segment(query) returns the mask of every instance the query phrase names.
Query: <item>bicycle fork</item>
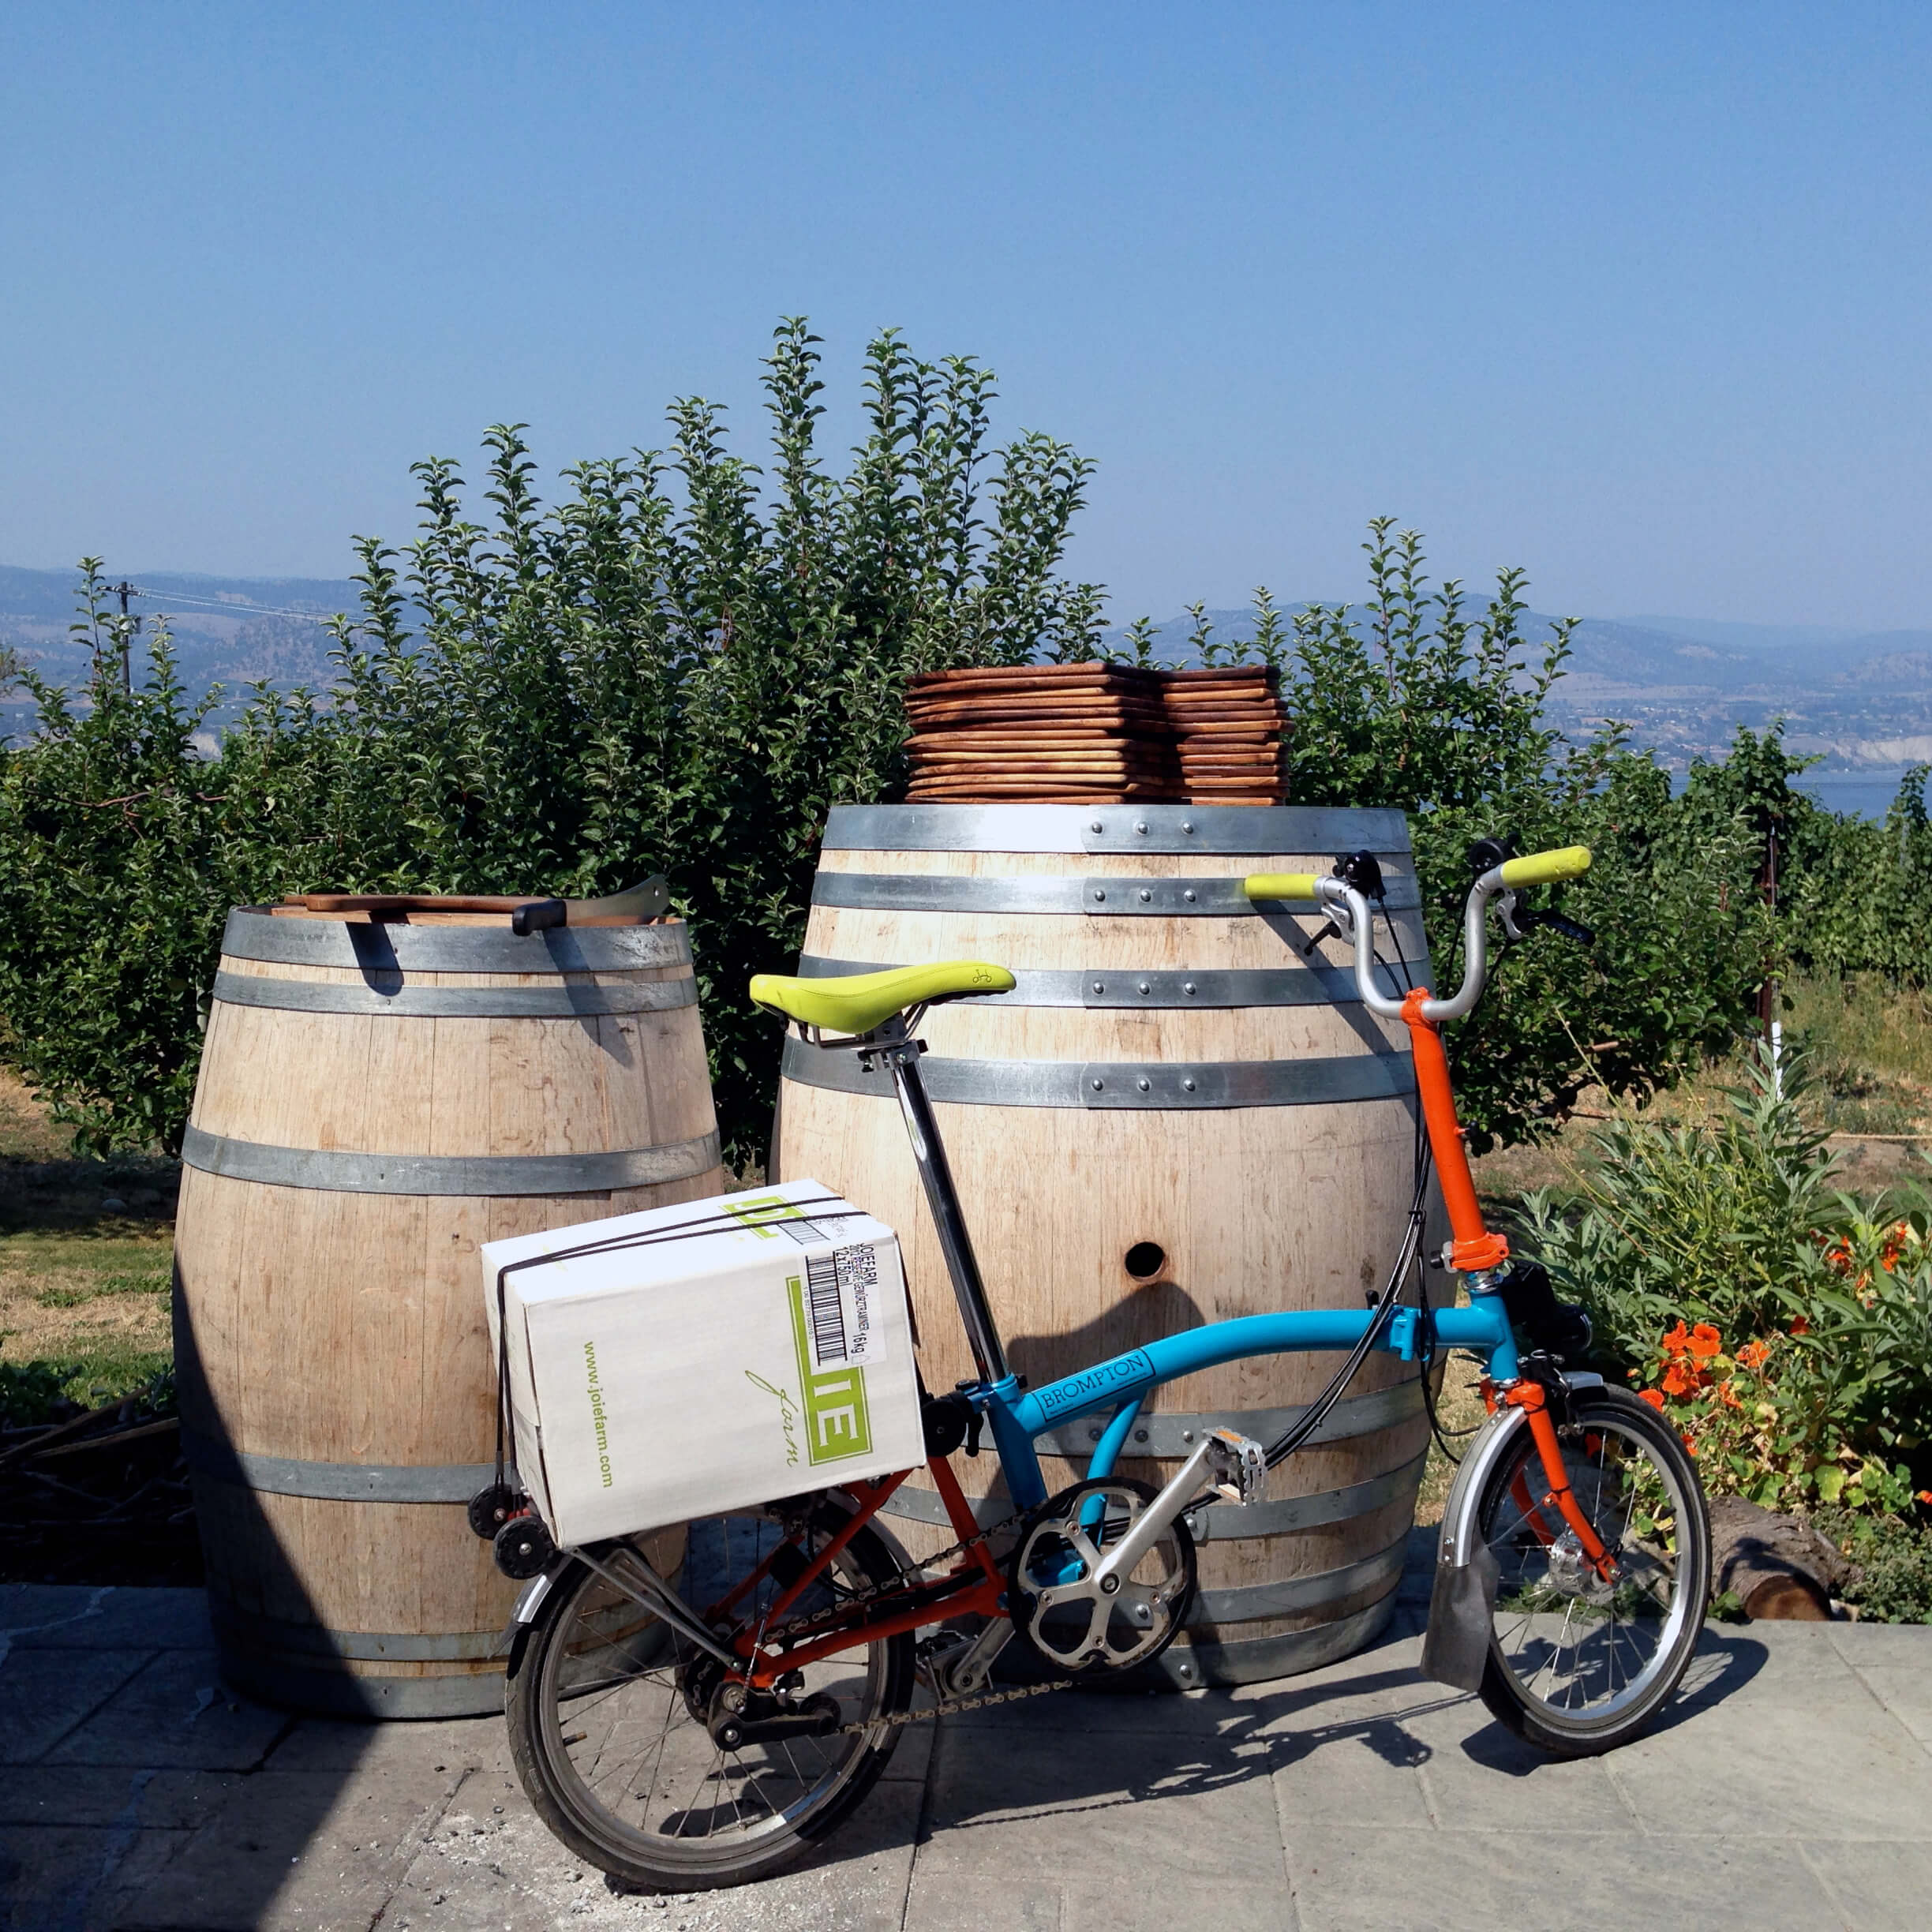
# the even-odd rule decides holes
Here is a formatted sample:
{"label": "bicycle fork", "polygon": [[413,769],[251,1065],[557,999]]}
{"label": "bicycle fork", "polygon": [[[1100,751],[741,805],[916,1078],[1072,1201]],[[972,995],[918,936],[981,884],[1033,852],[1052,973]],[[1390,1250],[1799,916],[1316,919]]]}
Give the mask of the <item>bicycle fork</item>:
{"label": "bicycle fork", "polygon": [[[1445,1511],[1421,1669],[1425,1676],[1467,1690],[1479,1688],[1488,1654],[1500,1567],[1471,1519],[1482,1485],[1471,1478],[1487,1471],[1521,1427],[1529,1428],[1547,1488],[1540,1502],[1528,1495],[1528,1484],[1519,1475],[1515,1489],[1528,1527],[1547,1546],[1559,1540],[1541,1512],[1553,1506],[1588,1565],[1606,1582],[1613,1581],[1617,1567],[1572,1492],[1544,1388],[1519,1374],[1513,1338],[1493,1360],[1505,1387],[1492,1402],[1492,1423],[1466,1456]],[[1428,992],[1418,988],[1406,996],[1401,1014],[1410,1032],[1415,1075],[1425,1127],[1452,1233],[1448,1264],[1465,1275],[1472,1296],[1500,1293],[1509,1256],[1508,1241],[1486,1227],[1470,1170],[1440,1029],[1424,1013]],[[1599,1377],[1569,1377],[1573,1384],[1597,1382]]]}

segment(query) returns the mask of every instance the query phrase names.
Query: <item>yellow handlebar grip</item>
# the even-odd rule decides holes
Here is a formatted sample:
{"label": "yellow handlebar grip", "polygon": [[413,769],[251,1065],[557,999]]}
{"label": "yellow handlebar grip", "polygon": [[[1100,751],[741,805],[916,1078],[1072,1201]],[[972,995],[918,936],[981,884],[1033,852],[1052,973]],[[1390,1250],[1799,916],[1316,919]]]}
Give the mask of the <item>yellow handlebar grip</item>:
{"label": "yellow handlebar grip", "polygon": [[1243,892],[1250,900],[1313,900],[1316,896],[1316,875],[1312,873],[1294,874],[1266,874],[1249,875],[1243,880]]}
{"label": "yellow handlebar grip", "polygon": [[1503,885],[1513,888],[1554,883],[1578,877],[1589,870],[1593,859],[1589,848],[1578,845],[1522,856],[1505,861],[1500,868]]}

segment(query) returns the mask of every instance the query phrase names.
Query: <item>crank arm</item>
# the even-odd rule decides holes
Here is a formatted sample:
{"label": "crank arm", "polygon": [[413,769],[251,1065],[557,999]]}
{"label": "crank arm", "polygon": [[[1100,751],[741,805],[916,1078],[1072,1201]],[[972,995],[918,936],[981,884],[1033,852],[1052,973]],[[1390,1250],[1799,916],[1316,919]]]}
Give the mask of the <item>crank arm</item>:
{"label": "crank arm", "polygon": [[1095,1579],[1104,1594],[1114,1594],[1174,1520],[1188,1509],[1206,1480],[1226,1493],[1248,1502],[1257,1470],[1265,1481],[1265,1462],[1257,1447],[1229,1430],[1211,1431],[1174,1477],[1163,1487],[1121,1541],[1109,1552],[1095,1571]]}
{"label": "crank arm", "polygon": [[1002,1617],[992,1621],[953,1661],[943,1665],[934,1678],[943,1676],[944,1684],[934,1684],[942,1698],[966,1695],[977,1690],[987,1679],[994,1661],[1017,1633],[1010,1619]]}
{"label": "crank arm", "polygon": [[627,1599],[652,1609],[681,1635],[736,1674],[746,1668],[747,1661],[734,1654],[707,1630],[642,1557],[629,1549],[624,1552],[642,1574],[642,1581],[633,1584],[581,1548],[571,1552]]}

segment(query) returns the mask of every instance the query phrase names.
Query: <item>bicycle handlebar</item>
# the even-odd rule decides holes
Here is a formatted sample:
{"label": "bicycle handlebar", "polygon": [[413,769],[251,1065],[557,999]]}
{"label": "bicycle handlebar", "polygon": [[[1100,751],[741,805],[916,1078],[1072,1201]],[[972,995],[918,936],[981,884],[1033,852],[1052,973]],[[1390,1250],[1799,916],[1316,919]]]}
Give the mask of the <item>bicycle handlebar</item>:
{"label": "bicycle handlebar", "polygon": [[1559,882],[1579,876],[1589,869],[1593,857],[1588,847],[1572,846],[1508,859],[1496,869],[1503,887],[1515,888]]}
{"label": "bicycle handlebar", "polygon": [[[1465,977],[1453,998],[1426,998],[1421,1004],[1422,1017],[1436,1024],[1462,1018],[1474,1008],[1487,983],[1486,916],[1491,901],[1505,891],[1577,878],[1589,869],[1592,856],[1587,847],[1572,846],[1507,859],[1477,876],[1466,902],[1464,920]],[[1382,991],[1375,983],[1372,906],[1364,893],[1337,878],[1304,873],[1249,874],[1243,882],[1244,893],[1250,901],[1311,901],[1324,909],[1339,934],[1352,945],[1357,991],[1365,1006],[1385,1018],[1402,1017],[1403,1002]]]}

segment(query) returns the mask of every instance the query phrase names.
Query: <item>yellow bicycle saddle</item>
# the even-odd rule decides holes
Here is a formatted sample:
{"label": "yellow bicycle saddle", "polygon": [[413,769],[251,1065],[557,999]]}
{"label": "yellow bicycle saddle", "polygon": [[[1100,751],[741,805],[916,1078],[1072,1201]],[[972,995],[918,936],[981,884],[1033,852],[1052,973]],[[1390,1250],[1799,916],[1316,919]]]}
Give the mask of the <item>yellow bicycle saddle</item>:
{"label": "yellow bicycle saddle", "polygon": [[960,960],[852,975],[808,979],[762,974],[751,978],[749,991],[754,1003],[795,1020],[840,1034],[867,1034],[902,1009],[961,994],[1001,993],[1013,989],[1015,976],[1003,967],[981,961]]}

